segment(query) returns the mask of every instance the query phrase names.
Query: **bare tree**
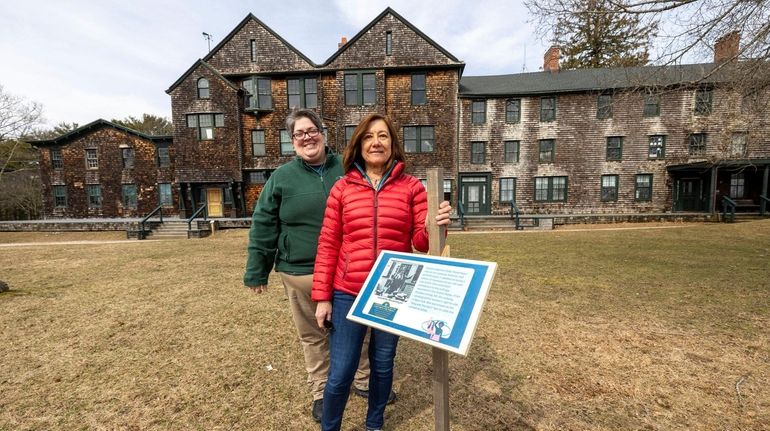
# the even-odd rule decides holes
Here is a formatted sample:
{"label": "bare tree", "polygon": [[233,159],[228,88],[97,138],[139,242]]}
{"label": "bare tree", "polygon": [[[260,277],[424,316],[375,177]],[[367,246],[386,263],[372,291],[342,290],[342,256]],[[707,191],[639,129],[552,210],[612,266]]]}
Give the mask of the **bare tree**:
{"label": "bare tree", "polygon": [[32,132],[42,121],[42,106],[34,102],[29,102],[20,97],[9,94],[5,92],[2,86],[0,86],[0,180],[4,173],[11,167],[19,148],[23,143],[21,139]]}

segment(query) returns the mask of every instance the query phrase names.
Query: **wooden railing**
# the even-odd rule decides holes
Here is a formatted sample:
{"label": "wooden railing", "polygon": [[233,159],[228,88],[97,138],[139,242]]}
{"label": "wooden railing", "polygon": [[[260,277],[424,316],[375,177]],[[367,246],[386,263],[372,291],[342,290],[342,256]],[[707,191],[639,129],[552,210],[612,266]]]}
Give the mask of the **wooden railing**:
{"label": "wooden railing", "polygon": [[770,204],[770,198],[764,195],[760,195],[760,216],[764,216],[769,204]]}
{"label": "wooden railing", "polygon": [[[735,217],[737,203],[727,196],[723,196],[722,202],[723,206],[722,219],[725,222],[735,222]],[[729,212],[729,220],[728,217],[728,210]]]}

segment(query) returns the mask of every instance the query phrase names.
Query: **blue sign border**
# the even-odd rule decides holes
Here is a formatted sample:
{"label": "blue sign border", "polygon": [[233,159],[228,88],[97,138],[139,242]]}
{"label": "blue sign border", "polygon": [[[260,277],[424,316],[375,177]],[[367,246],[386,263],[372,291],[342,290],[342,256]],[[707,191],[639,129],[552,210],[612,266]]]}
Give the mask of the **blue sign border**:
{"label": "blue sign border", "polygon": [[480,294],[490,269],[489,264],[477,263],[460,259],[438,258],[431,256],[383,251],[380,255],[375,266],[370,273],[366,283],[359,293],[359,297],[350,312],[350,316],[391,328],[410,335],[414,338],[430,339],[430,335],[426,332],[399,324],[364,312],[364,307],[373,293],[376,285],[387,265],[391,259],[405,259],[409,261],[427,263],[436,265],[466,268],[473,270],[471,281],[461,305],[449,337],[440,339],[432,342],[448,346],[454,350],[460,350],[462,341],[465,336],[473,311],[476,307],[478,301],[483,299]]}

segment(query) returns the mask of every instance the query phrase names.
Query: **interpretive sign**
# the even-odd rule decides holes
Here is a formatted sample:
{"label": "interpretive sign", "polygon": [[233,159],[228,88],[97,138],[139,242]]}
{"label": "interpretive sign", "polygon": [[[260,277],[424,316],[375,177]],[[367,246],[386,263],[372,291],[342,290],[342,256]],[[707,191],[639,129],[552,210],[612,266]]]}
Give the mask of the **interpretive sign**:
{"label": "interpretive sign", "polygon": [[351,320],[466,356],[480,313],[496,270],[496,263],[389,251],[382,251],[346,318]]}

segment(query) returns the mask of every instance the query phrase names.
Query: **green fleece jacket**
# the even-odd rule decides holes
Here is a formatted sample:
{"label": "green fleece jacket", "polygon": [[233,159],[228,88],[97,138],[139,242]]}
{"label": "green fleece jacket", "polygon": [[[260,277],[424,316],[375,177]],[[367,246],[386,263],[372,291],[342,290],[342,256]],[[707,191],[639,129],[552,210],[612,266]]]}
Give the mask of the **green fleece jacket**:
{"label": "green fleece jacket", "polygon": [[274,264],[277,271],[295,275],[313,274],[317,245],[328,195],[333,185],[344,174],[339,156],[331,153],[327,150],[327,160],[321,175],[298,157],[275,170],[266,183],[255,206],[249,235],[248,254],[244,278],[244,284],[251,287],[266,284]]}

